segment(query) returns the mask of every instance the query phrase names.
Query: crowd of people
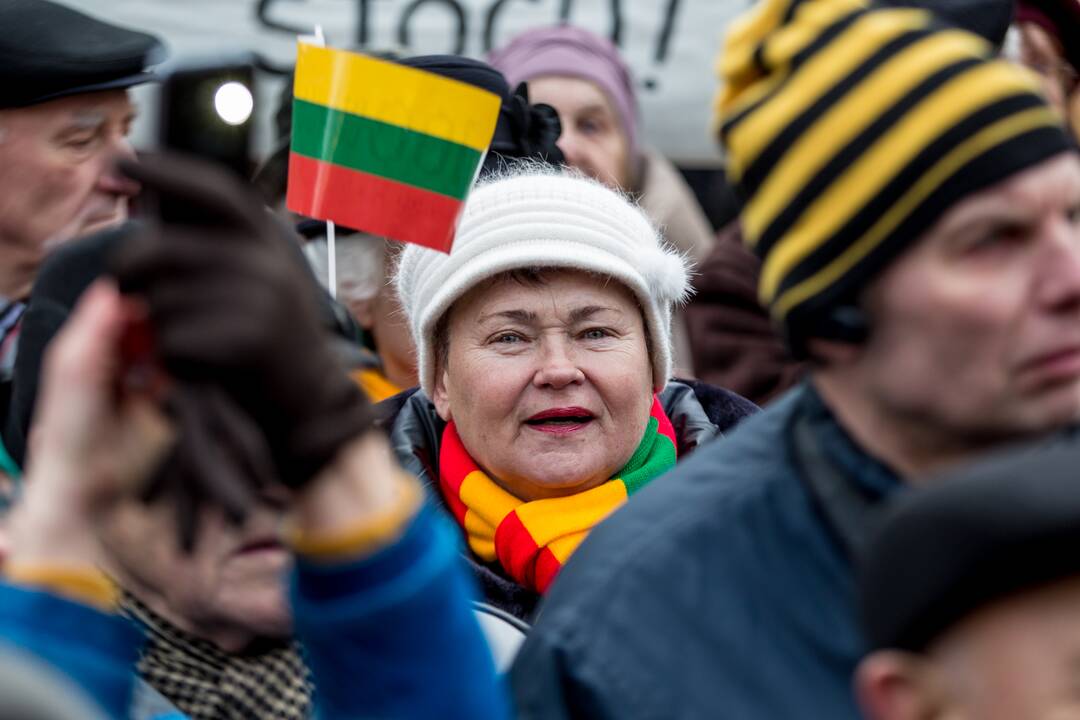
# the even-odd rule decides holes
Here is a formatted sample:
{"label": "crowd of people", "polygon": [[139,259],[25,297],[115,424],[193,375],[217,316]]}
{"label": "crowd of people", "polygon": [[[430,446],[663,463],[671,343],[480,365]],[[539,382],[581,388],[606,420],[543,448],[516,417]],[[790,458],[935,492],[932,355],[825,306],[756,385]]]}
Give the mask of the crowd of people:
{"label": "crowd of people", "polygon": [[337,227],[337,297],[328,292],[326,224],[285,209],[293,88],[283,92],[276,147],[246,179],[201,157],[136,151],[126,139],[136,112],[128,89],[155,79],[161,41],[47,0],[0,0],[0,324],[0,718],[240,718],[755,718],[1032,720],[1080,715],[1076,678],[1080,638],[1080,485],[1080,147],[1080,5],[1074,0],[759,0],[723,32],[713,131],[724,157],[722,190],[739,208],[729,217],[705,211],[680,171],[644,138],[632,73],[612,42],[568,24],[525,31],[481,60],[439,54],[388,59],[485,89],[501,98],[497,126],[448,253]]}

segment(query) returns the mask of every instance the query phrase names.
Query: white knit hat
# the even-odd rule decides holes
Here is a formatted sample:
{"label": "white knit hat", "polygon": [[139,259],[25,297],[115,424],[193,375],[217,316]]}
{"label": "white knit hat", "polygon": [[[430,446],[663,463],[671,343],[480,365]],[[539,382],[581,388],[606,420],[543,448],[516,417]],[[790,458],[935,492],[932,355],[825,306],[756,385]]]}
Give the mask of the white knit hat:
{"label": "white knit hat", "polygon": [[447,254],[414,245],[407,246],[401,256],[395,281],[417,350],[419,376],[422,388],[430,396],[435,385],[434,332],[440,319],[453,303],[481,281],[514,269],[554,267],[583,270],[610,276],[632,290],[643,310],[651,342],[654,389],[664,388],[671,373],[671,318],[674,304],[684,302],[690,292],[686,259],[667,246],[641,209],[620,194],[582,176],[557,173],[533,167],[480,184],[468,197],[451,252]]}

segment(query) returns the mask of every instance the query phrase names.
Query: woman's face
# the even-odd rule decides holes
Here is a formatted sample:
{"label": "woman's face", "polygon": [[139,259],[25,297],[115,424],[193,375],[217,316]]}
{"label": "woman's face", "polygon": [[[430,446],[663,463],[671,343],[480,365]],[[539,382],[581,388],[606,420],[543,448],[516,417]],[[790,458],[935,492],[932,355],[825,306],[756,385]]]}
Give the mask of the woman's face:
{"label": "woman's face", "polygon": [[652,372],[642,314],[632,292],[617,282],[577,271],[554,270],[543,272],[536,281],[502,277],[476,287],[454,304],[447,317],[448,346],[436,370],[435,404],[442,419],[455,422],[463,444],[477,464],[512,494],[524,500],[575,494],[604,483],[629,460],[644,434],[652,402]]}
{"label": "woman's face", "polygon": [[561,76],[544,76],[528,80],[530,102],[537,104],[541,103],[553,106],[559,115],[562,130],[557,144],[565,155],[567,163],[614,189],[631,190],[633,185],[629,141],[624,127],[614,104],[600,87],[594,83],[583,79]]}

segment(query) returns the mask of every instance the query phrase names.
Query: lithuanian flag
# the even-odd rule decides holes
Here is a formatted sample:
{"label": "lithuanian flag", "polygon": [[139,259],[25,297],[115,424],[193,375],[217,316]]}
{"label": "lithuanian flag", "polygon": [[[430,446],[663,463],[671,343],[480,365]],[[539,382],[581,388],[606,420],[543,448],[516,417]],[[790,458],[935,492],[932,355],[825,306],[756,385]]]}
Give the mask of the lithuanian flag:
{"label": "lithuanian flag", "polygon": [[493,135],[501,101],[497,95],[477,87],[428,72],[350,52],[299,43],[296,67],[287,208],[304,216],[330,221],[375,235],[449,251],[460,212]]}

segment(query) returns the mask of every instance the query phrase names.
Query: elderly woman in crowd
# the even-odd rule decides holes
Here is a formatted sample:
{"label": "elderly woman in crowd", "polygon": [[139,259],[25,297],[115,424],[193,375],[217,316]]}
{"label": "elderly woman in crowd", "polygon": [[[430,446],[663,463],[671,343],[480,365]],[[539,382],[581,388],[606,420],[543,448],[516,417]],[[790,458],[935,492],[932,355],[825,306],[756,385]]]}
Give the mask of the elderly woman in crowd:
{"label": "elderly woman in crowd", "polygon": [[408,246],[400,260],[396,284],[416,343],[421,391],[399,397],[387,408],[393,447],[404,466],[428,481],[463,530],[474,569],[491,604],[526,619],[561,567],[595,525],[700,444],[717,436],[755,408],[738,395],[695,383],[671,381],[671,313],[689,290],[683,257],[664,245],[643,211],[593,179],[528,169],[480,185],[469,198],[451,254]]}
{"label": "elderly woman in crowd", "polygon": [[[554,106],[563,125],[558,143],[569,164],[612,188],[634,195],[649,218],[663,233],[666,241],[699,265],[715,246],[714,235],[704,213],[682,176],[663,155],[645,144],[639,131],[639,115],[633,79],[626,63],[613,43],[584,29],[571,26],[530,29],[490,55],[489,61],[513,86],[526,81],[531,102]],[[674,364],[682,372],[693,373],[691,350],[684,323],[679,312],[674,321]]]}

